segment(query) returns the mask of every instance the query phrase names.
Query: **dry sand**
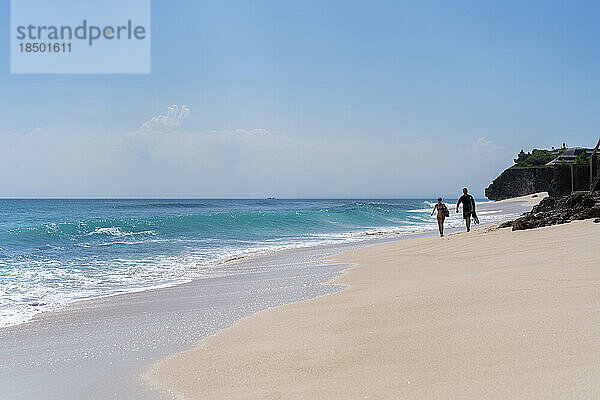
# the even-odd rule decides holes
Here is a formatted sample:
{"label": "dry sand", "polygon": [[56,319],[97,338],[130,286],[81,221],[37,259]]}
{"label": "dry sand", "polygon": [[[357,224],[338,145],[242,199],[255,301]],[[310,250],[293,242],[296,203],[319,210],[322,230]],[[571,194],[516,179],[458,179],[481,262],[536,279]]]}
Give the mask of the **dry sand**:
{"label": "dry sand", "polygon": [[503,204],[520,203],[532,207],[540,202],[543,198],[548,197],[548,192],[540,192],[532,195],[528,195],[492,202],[496,205]]}
{"label": "dry sand", "polygon": [[379,244],[331,257],[332,262],[358,263],[331,283],[348,284],[348,289],[311,300],[275,308],[258,313],[201,342],[198,348],[173,355],[153,366],[145,376],[149,382],[176,397],[196,399],[600,399],[600,225],[587,220],[569,224],[519,232],[483,227],[470,233],[453,234],[445,238],[430,237]]}

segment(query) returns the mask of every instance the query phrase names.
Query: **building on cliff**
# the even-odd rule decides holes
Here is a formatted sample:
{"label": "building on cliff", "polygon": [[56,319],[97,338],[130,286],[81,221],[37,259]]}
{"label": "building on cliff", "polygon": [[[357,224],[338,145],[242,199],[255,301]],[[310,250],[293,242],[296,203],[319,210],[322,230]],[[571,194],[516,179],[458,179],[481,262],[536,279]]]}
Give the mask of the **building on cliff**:
{"label": "building on cliff", "polygon": [[[498,200],[540,192],[547,191],[551,197],[560,197],[581,191],[595,191],[600,190],[600,163],[598,159],[600,152],[600,139],[594,149],[588,149],[579,147],[564,149],[557,155],[554,150],[534,150],[530,153],[521,152],[515,161],[515,165],[502,172],[485,190],[485,195],[491,200]],[[547,158],[554,158],[547,163]]]}
{"label": "building on cliff", "polygon": [[553,166],[559,164],[567,163],[571,164],[576,162],[577,158],[582,155],[589,158],[592,154],[594,150],[581,147],[570,148],[566,149],[563,153],[559,155],[554,159],[546,164],[548,166]]}

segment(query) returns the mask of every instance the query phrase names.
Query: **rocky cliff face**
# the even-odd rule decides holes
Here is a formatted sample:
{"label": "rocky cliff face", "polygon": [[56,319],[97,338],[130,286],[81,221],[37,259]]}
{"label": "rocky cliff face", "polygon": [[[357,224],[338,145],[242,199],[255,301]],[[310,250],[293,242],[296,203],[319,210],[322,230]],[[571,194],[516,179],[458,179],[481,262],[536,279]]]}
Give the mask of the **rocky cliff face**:
{"label": "rocky cliff face", "polygon": [[501,200],[513,197],[522,196],[539,192],[548,191],[554,176],[554,168],[548,167],[534,167],[532,168],[510,168],[506,170],[491,183],[485,190],[486,197],[491,200]]}

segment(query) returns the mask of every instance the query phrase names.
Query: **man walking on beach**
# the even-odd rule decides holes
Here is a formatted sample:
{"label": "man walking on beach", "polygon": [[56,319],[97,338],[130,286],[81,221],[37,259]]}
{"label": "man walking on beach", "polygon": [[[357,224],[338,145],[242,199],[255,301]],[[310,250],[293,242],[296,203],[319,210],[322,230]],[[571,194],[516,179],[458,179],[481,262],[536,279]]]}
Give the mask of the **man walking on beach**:
{"label": "man walking on beach", "polygon": [[463,188],[463,195],[458,199],[457,205],[456,212],[459,213],[459,206],[462,202],[463,208],[463,218],[465,219],[466,227],[467,232],[470,232],[471,215],[475,215],[475,202],[472,196],[468,192],[467,188]]}

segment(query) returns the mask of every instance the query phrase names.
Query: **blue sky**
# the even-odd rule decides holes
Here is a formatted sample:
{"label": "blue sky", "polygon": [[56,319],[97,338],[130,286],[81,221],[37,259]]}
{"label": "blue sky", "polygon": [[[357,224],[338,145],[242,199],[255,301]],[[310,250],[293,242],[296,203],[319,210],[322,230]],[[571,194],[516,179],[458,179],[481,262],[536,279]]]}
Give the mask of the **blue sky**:
{"label": "blue sky", "polygon": [[[599,129],[600,7],[596,2],[558,2],[310,1],[221,1],[217,2],[152,0],[152,74],[141,75],[10,75],[9,40],[0,41],[0,167],[4,172],[0,197],[238,197],[419,196],[454,195],[466,184],[478,195],[519,150],[562,144],[592,146],[597,140]],[[7,1],[2,4],[0,15],[7,34],[10,18]],[[140,128],[154,117],[151,130]],[[163,117],[174,104],[168,121]]]}

